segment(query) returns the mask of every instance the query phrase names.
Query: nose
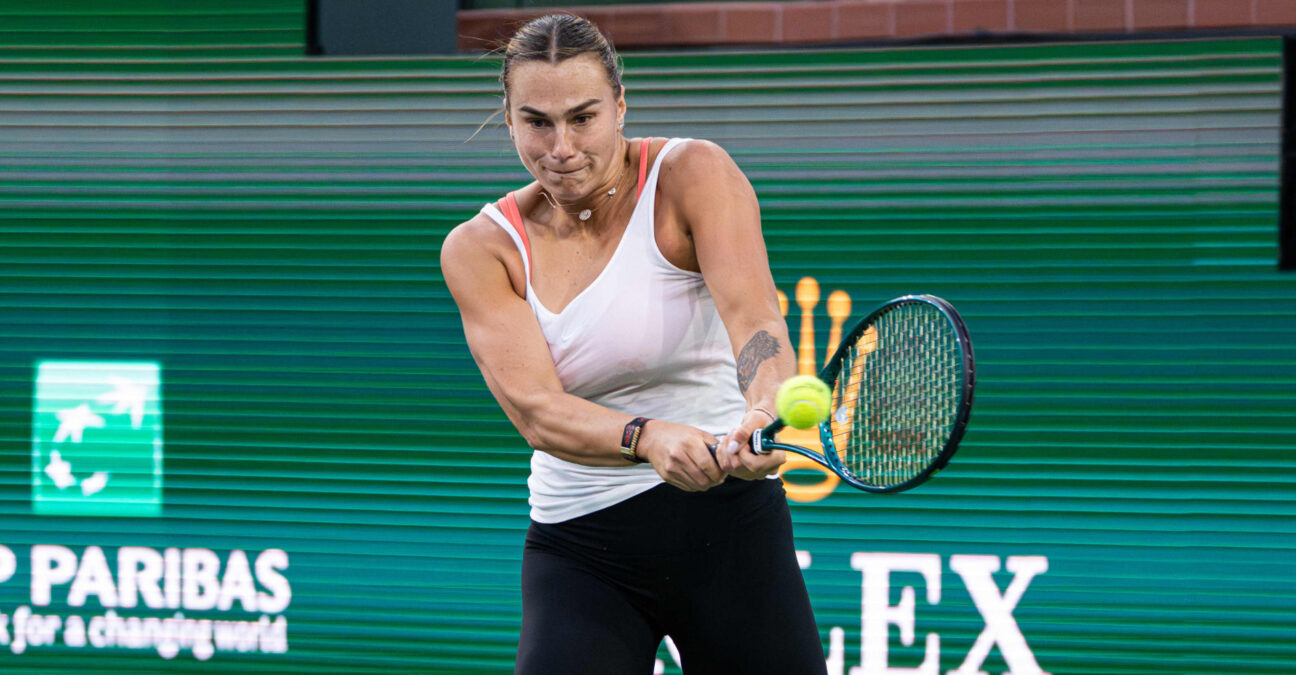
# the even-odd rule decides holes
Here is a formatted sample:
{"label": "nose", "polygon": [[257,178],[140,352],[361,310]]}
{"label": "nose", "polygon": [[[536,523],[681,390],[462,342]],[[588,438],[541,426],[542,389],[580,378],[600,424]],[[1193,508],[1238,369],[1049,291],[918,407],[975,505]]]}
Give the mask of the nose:
{"label": "nose", "polygon": [[560,162],[564,162],[574,156],[575,152],[571,137],[571,129],[566,125],[559,125],[555,130],[553,146],[551,152],[554,159]]}

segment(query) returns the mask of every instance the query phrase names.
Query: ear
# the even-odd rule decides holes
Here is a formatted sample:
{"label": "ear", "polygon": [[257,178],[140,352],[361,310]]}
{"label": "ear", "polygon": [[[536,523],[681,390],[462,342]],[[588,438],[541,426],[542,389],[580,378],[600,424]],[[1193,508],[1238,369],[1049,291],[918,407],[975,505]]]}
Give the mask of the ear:
{"label": "ear", "polygon": [[624,120],[627,109],[625,98],[625,89],[623,85],[617,99],[617,103],[616,103],[618,119],[620,120]]}

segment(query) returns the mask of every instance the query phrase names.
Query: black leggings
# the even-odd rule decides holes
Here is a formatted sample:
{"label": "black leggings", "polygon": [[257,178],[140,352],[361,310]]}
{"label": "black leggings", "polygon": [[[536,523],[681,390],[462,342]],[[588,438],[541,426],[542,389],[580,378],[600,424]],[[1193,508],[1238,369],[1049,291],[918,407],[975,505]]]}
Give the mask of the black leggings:
{"label": "black leggings", "polygon": [[522,566],[523,622],[515,672],[523,675],[651,673],[657,649],[664,635],[672,636],[687,674],[806,675],[826,672],[822,645],[793,546],[790,516],[780,480],[743,481],[731,478],[719,487],[693,494],[665,484],[608,508],[558,524],[533,523],[528,531]]}

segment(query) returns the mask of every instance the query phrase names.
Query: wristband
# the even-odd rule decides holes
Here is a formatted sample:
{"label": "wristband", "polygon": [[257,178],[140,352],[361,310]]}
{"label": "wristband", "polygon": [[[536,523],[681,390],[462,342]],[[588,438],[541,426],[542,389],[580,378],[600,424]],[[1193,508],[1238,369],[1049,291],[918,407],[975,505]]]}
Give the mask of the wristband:
{"label": "wristband", "polygon": [[643,417],[637,417],[624,427],[620,450],[623,457],[629,461],[637,463],[646,463],[646,460],[638,456],[637,451],[637,445],[641,436],[643,427],[651,419]]}

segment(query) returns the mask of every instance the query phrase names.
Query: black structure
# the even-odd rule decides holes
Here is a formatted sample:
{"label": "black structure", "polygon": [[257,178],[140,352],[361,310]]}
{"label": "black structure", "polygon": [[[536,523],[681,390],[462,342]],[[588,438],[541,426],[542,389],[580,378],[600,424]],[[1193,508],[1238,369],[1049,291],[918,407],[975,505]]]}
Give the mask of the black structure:
{"label": "black structure", "polygon": [[456,12],[459,4],[455,0],[307,0],[307,53],[313,55],[409,55],[452,54],[456,52]]}

